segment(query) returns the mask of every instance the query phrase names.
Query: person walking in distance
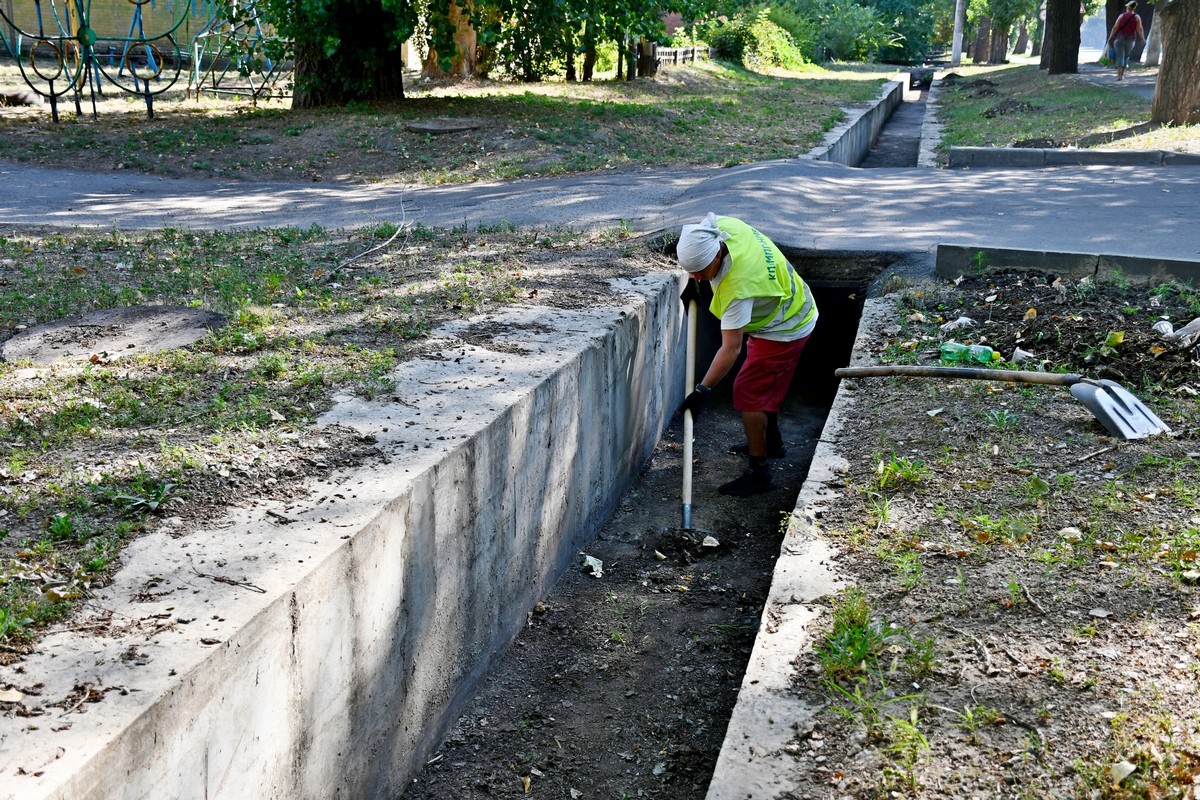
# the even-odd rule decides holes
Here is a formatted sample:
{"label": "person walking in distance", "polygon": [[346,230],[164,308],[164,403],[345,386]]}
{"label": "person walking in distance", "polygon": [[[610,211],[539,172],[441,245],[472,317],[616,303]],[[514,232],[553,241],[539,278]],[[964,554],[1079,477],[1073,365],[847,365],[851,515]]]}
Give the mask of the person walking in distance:
{"label": "person walking in distance", "polygon": [[1113,57],[1117,72],[1117,80],[1122,81],[1130,62],[1130,56],[1136,44],[1145,40],[1141,19],[1135,12],[1137,5],[1137,0],[1129,0],[1125,6],[1126,10],[1119,15],[1108,38],[1107,45],[1112,47]]}
{"label": "person walking in distance", "polygon": [[731,371],[746,339],[746,358],[733,383],[734,408],[741,413],[746,439],[744,450],[749,462],[743,475],[718,487],[721,493],[745,497],[774,489],[767,457],[780,457],[785,453],[777,418],[800,356],[817,321],[818,311],[809,288],[772,241],[742,220],[709,214],[698,224],[683,225],[676,252],[681,267],[697,280],[709,280],[714,295],[709,310],[720,320],[722,341],[701,381],[685,399],[683,407],[696,413],[711,390]]}

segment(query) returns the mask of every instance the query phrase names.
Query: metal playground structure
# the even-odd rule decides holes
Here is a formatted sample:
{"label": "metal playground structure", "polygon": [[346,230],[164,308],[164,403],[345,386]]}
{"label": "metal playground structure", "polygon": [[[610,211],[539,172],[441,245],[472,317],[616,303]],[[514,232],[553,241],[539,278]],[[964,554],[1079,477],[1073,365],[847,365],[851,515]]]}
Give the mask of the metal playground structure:
{"label": "metal playground structure", "polygon": [[198,96],[202,91],[249,97],[255,102],[268,97],[286,97],[289,93],[279,85],[284,71],[280,54],[282,42],[263,23],[254,0],[230,0],[230,13],[226,16],[214,14],[193,38],[193,58],[189,92]]}
{"label": "metal playground structure", "polygon": [[[59,122],[59,103],[73,101],[77,115],[84,115],[84,103],[90,101],[93,117],[97,114],[96,101],[110,87],[144,99],[148,119],[154,116],[154,98],[174,87],[188,66],[188,95],[198,97],[203,91],[248,96],[254,100],[283,94],[276,89],[282,73],[279,61],[270,57],[275,39],[261,24],[254,0],[125,0],[126,15],[116,15],[120,21],[118,29],[111,9],[123,6],[110,0],[105,14],[93,14],[93,0],[32,0],[32,18],[17,22],[11,4],[0,4],[0,19],[12,33],[12,38],[0,37],[30,89],[49,102],[54,122]],[[193,19],[206,20],[195,37],[187,36],[188,23]],[[144,10],[163,2],[165,13],[155,13],[150,25]],[[97,32],[92,20],[106,16],[109,30]]]}

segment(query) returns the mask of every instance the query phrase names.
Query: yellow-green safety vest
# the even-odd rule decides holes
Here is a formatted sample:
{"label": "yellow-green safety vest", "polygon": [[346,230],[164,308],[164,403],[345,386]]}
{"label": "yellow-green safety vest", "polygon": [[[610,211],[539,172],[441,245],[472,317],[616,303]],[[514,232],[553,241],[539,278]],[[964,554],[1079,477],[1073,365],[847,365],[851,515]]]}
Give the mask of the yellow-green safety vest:
{"label": "yellow-green safety vest", "polygon": [[710,310],[719,319],[734,300],[750,298],[778,298],[778,302],[768,314],[747,324],[744,330],[751,332],[762,328],[782,313],[782,321],[795,320],[795,324],[787,330],[798,330],[811,321],[816,313],[816,307],[803,281],[793,270],[787,260],[770,239],[744,222],[732,217],[719,217],[716,226],[729,235],[724,242],[729,251],[731,264],[727,273],[715,288]]}

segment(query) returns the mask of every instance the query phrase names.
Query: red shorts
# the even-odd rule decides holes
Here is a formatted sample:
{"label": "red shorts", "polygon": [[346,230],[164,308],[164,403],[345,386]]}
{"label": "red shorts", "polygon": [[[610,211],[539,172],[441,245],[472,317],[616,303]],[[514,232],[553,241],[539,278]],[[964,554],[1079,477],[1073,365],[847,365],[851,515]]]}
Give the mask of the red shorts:
{"label": "red shorts", "polygon": [[746,358],[733,384],[733,401],[735,410],[742,412],[778,412],[787,393],[799,358],[809,337],[789,342],[782,342],[749,336],[747,340],[747,353]]}

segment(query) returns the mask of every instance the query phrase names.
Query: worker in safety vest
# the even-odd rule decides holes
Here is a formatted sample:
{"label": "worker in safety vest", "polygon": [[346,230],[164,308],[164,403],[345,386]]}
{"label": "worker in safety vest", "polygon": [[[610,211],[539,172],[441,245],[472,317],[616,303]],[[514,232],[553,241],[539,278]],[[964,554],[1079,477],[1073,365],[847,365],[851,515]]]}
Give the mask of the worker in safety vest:
{"label": "worker in safety vest", "polygon": [[786,455],[777,417],[800,356],[819,315],[810,290],[772,241],[753,227],[734,217],[718,217],[710,213],[700,224],[683,225],[676,253],[680,264],[695,280],[709,280],[714,296],[709,310],[721,321],[722,343],[704,376],[683,403],[694,415],[711,390],[729,373],[741,351],[744,336],[747,342],[747,356],[733,384],[734,408],[741,413],[747,439],[746,444],[732,449],[749,457],[748,469],[739,477],[719,487],[722,494],[749,496],[775,488],[766,458]]}

